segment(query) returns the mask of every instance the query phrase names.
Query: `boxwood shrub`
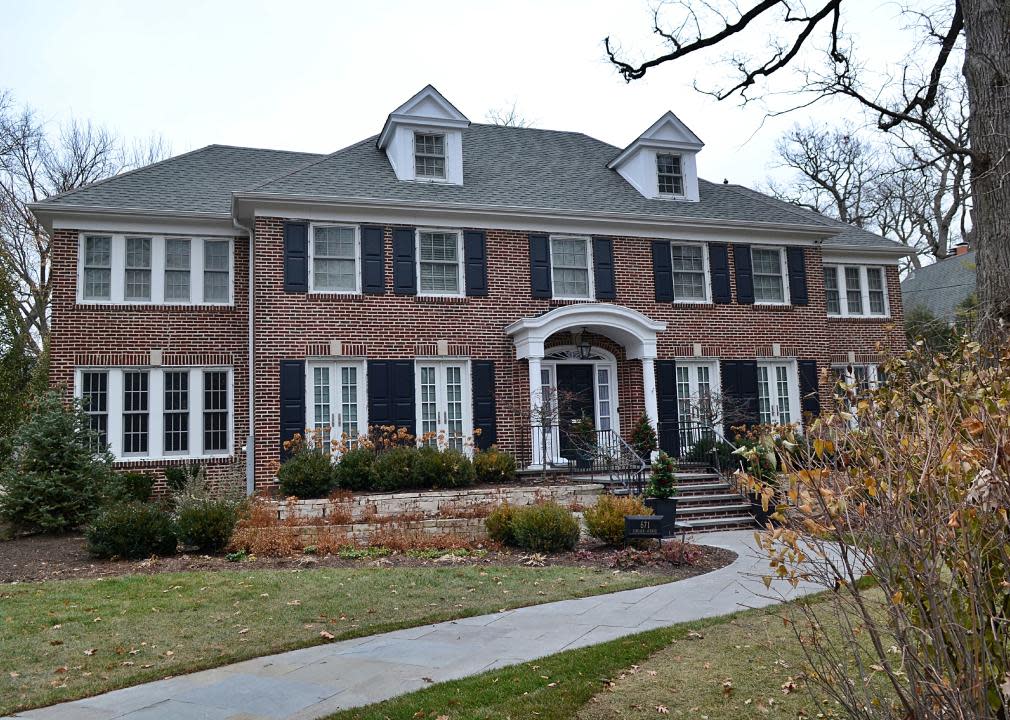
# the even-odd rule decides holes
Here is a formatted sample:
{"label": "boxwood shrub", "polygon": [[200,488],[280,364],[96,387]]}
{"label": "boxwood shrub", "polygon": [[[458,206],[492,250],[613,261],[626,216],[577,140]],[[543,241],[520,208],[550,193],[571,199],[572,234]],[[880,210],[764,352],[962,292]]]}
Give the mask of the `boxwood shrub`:
{"label": "boxwood shrub", "polygon": [[187,499],[180,502],[176,512],[176,525],[179,540],[185,545],[197,547],[201,552],[210,553],[219,552],[225,548],[231,537],[239,517],[241,502],[227,498],[204,497]]}
{"label": "boxwood shrub", "polygon": [[336,466],[335,473],[336,483],[339,488],[354,491],[366,491],[372,489],[371,467],[375,458],[375,453],[372,449],[365,447],[359,447],[347,451],[342,455]]}
{"label": "boxwood shrub", "polygon": [[571,511],[555,502],[543,502],[517,508],[513,513],[512,530],[517,545],[526,550],[538,552],[559,552],[573,550],[579,540],[580,532],[579,522]]}
{"label": "boxwood shrub", "polygon": [[103,509],[86,529],[86,535],[89,553],[100,558],[140,559],[153,555],[166,556],[174,554],[177,548],[177,538],[173,521],[169,514],[155,505],[131,501],[109,505]]}
{"label": "boxwood shrub", "polygon": [[473,484],[474,474],[473,464],[463,452],[449,448],[441,450],[431,446],[423,446],[416,450],[413,468],[414,485],[417,489],[466,487]]}
{"label": "boxwood shrub", "polygon": [[411,489],[416,487],[413,470],[418,449],[409,447],[393,447],[378,454],[371,465],[370,478],[372,489],[379,491],[392,492]]}
{"label": "boxwood shrub", "polygon": [[325,498],[334,488],[336,481],[335,467],[329,455],[323,453],[320,449],[311,447],[302,447],[286,461],[281,466],[278,472],[279,491],[285,496],[295,496],[301,499],[312,499]]}
{"label": "boxwood shrub", "polygon": [[515,480],[516,472],[516,463],[514,457],[493,447],[476,453],[473,460],[475,480],[478,484],[502,484],[509,483]]}
{"label": "boxwood shrub", "polygon": [[514,508],[506,502],[500,505],[489,514],[485,521],[485,525],[489,538],[494,541],[506,546],[516,546],[516,539],[513,530]]}

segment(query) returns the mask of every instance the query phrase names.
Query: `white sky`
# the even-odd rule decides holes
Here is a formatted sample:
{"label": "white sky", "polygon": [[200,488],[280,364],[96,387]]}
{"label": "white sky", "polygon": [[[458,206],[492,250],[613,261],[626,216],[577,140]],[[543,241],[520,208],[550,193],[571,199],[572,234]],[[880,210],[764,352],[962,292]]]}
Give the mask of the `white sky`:
{"label": "white sky", "polygon": [[[343,2],[261,1],[79,2],[0,0],[0,89],[11,90],[17,103],[28,103],[56,125],[72,116],[105,125],[127,138],[163,135],[175,154],[213,143],[321,152],[330,152],[380,131],[386,114],[430,81],[474,122],[484,122],[487,110],[517,102],[519,111],[537,127],[580,131],[622,147],[670,108],[707,143],[698,160],[702,177],[754,185],[768,176],[775,139],[794,122],[833,122],[845,116],[862,123],[859,112],[846,103],[764,122],[765,110],[757,105],[741,108],[735,100],[717,102],[693,89],[694,80],[709,85],[731,76],[728,67],[716,64],[721,52],[651,70],[645,80],[625,85],[606,60],[601,40],[610,33],[637,57],[662,50],[650,33],[651,14],[646,0],[462,2]],[[884,67],[888,52],[904,52],[896,41],[898,5],[884,0],[847,0],[848,28],[858,36],[861,57]],[[762,39],[743,49],[756,55],[764,48]]]}

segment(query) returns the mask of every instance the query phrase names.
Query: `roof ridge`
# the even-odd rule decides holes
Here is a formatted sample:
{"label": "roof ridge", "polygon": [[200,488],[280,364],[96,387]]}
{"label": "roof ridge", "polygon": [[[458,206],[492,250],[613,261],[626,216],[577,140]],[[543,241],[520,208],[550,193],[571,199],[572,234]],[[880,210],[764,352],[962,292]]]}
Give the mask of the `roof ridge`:
{"label": "roof ridge", "polygon": [[268,152],[303,155],[312,155],[319,156],[325,154],[306,151],[289,150],[263,147],[236,145],[221,143],[214,143],[200,149],[205,149],[215,147],[242,150],[250,150],[262,152]]}
{"label": "roof ridge", "polygon": [[379,135],[372,135],[372,136],[356,142],[328,154],[325,154],[290,171],[280,174],[262,182],[247,188],[244,191],[248,192],[260,189],[270,184],[303,171],[309,168],[324,162],[342,153],[367,143],[373,142]]}

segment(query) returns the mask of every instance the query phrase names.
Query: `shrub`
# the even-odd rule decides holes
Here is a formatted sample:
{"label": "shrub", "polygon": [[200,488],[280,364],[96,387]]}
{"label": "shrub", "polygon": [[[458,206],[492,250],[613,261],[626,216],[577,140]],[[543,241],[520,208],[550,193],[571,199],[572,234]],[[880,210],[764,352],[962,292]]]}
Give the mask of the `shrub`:
{"label": "shrub", "polygon": [[89,553],[100,558],[138,559],[155,555],[166,556],[176,552],[177,541],[173,521],[167,513],[153,505],[134,501],[110,505],[101,511],[86,531]]}
{"label": "shrub", "polygon": [[371,466],[370,477],[373,489],[381,491],[396,491],[408,489],[414,486],[413,468],[417,449],[410,447],[392,447],[377,455]]}
{"label": "shrub", "polygon": [[467,456],[461,452],[450,448],[441,450],[431,446],[423,446],[415,451],[413,470],[414,486],[418,488],[454,488],[472,485],[474,477],[473,465]]}
{"label": "shrub", "polygon": [[181,492],[190,482],[199,478],[202,473],[203,467],[198,463],[186,463],[188,464],[167,466],[163,469],[166,484],[172,492]]}
{"label": "shrub", "polygon": [[127,472],[123,473],[113,473],[107,485],[104,499],[106,504],[134,501],[141,502],[147,502],[151,500],[155,477],[151,474],[135,472]]}
{"label": "shrub", "polygon": [[110,477],[112,459],[106,449],[96,451],[98,436],[91,429],[79,403],[65,405],[56,391],[49,391],[37,400],[27,421],[20,425],[11,442],[11,458],[0,466],[0,519],[6,520],[14,530],[65,532],[81,526],[93,517]]}
{"label": "shrub", "polygon": [[516,539],[513,530],[514,508],[506,502],[494,509],[485,520],[485,524],[488,535],[491,540],[506,546],[516,546]]}
{"label": "shrub", "polygon": [[540,552],[557,552],[574,549],[580,535],[579,523],[570,510],[554,502],[544,502],[518,508],[514,511],[512,529],[518,546],[529,551]]}
{"label": "shrub", "polygon": [[335,475],[337,487],[347,490],[364,491],[372,489],[371,469],[375,456],[375,451],[365,447],[359,447],[344,452],[336,466]]}
{"label": "shrub", "polygon": [[653,451],[657,449],[658,445],[657,435],[647,415],[644,412],[639,418],[631,434],[630,443],[639,457],[643,458],[647,461]]}
{"label": "shrub", "polygon": [[474,473],[476,484],[500,484],[509,483],[515,480],[516,472],[516,462],[513,456],[499,450],[495,447],[476,453],[473,460]]}
{"label": "shrub", "polygon": [[239,517],[241,502],[226,498],[202,498],[185,500],[177,508],[176,523],[179,540],[186,545],[195,546],[202,552],[210,553],[222,551],[229,542]]}
{"label": "shrub", "polygon": [[676,461],[664,452],[660,452],[657,460],[653,463],[650,479],[645,489],[645,497],[666,499],[675,496],[677,492],[676,478],[677,466]]}
{"label": "shrub", "polygon": [[721,470],[726,471],[736,470],[739,466],[739,457],[733,455],[734,447],[730,444],[714,438],[702,438],[692,445],[684,457],[685,462],[708,463],[712,462],[713,450],[718,457]]}
{"label": "shrub", "polygon": [[281,465],[277,476],[281,493],[286,496],[295,496],[302,499],[317,499],[326,497],[335,485],[335,469],[330,457],[317,448],[303,446]]}
{"label": "shrub", "polygon": [[629,497],[618,497],[611,495],[602,495],[593,506],[586,509],[583,513],[589,535],[609,545],[621,545],[624,541],[624,518],[628,515],[649,515],[653,514],[651,509],[645,506],[641,499]]}

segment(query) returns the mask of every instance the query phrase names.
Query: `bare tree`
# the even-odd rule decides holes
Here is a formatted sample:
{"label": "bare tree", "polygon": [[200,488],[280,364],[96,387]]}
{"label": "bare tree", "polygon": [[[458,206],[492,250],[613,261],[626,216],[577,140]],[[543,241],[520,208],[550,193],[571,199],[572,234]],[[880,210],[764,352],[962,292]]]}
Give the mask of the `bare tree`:
{"label": "bare tree", "polygon": [[489,109],[486,115],[486,119],[490,124],[499,126],[523,128],[531,127],[532,122],[526,119],[517,109],[517,102],[513,101],[510,107],[495,108]]}
{"label": "bare tree", "polygon": [[[657,7],[651,26],[668,50],[642,62],[629,62],[608,36],[603,43],[610,60],[627,81],[640,79],[652,68],[717,47],[724,49],[742,38],[771,36],[764,56],[733,55],[729,61],[738,77],[728,86],[708,91],[719,100],[736,96],[746,103],[750,93],[787,67],[800,71],[799,94],[808,94],[804,106],[825,98],[848,98],[875,115],[877,126],[884,131],[912,128],[929,138],[944,155],[965,156],[970,165],[974,241],[978,257],[979,337],[992,345],[1002,340],[1010,315],[1010,223],[1005,209],[1010,206],[1010,91],[1010,4],[1002,0],[937,0],[933,6],[909,5],[900,14],[916,35],[902,68],[885,80],[877,81],[857,57],[856,44],[843,32],[843,10],[853,6],[852,0],[817,0],[809,10],[796,0],[751,0],[748,8],[714,0],[701,3],[679,2]],[[963,137],[953,136],[935,120],[936,107],[951,88],[960,63],[969,103],[967,131]],[[677,16],[667,23],[664,8],[675,8]],[[821,57],[823,62],[808,64],[810,57]]]}
{"label": "bare tree", "polygon": [[167,144],[160,137],[126,147],[107,129],[85,122],[71,121],[54,134],[31,108],[13,111],[8,95],[0,97],[0,268],[12,281],[17,311],[12,336],[36,354],[41,353],[49,335],[49,305],[51,293],[50,237],[29,209],[28,205],[114,175],[124,170],[162,158],[170,152]]}

